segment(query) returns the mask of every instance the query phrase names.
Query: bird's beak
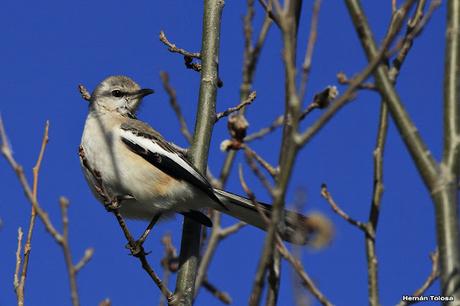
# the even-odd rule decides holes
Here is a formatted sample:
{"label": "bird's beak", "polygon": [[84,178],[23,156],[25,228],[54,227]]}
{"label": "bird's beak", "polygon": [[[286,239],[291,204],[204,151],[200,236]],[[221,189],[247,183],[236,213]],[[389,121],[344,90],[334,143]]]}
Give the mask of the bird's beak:
{"label": "bird's beak", "polygon": [[146,96],[154,93],[154,90],[147,88],[143,88],[145,89],[140,89],[136,94],[137,97],[142,98]]}

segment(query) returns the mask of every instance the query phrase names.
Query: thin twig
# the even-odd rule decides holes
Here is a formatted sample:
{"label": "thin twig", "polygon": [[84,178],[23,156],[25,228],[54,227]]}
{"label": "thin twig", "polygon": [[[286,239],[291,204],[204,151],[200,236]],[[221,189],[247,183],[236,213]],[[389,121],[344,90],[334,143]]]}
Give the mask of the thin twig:
{"label": "thin twig", "polygon": [[165,90],[169,96],[169,100],[170,104],[174,111],[179,121],[180,126],[180,130],[183,135],[190,144],[193,138],[182,112],[179,104],[177,98],[176,92],[169,82],[169,74],[163,71],[159,73]]}
{"label": "thin twig", "polygon": [[289,251],[286,247],[282,240],[278,236],[277,247],[281,254],[292,266],[302,281],[302,283],[315,297],[322,305],[327,306],[331,306],[333,305],[327,298],[319,289],[311,278],[305,270],[302,264],[299,259],[295,258]]}
{"label": "thin twig", "polygon": [[68,211],[69,201],[65,197],[61,197],[59,200],[61,210],[62,228],[62,233],[63,239],[60,244],[61,244],[64,255],[64,257],[69,276],[70,287],[71,291],[71,297],[73,305],[79,305],[79,299],[76,278],[76,270],[73,264],[72,256],[70,248],[69,239],[69,226]]}
{"label": "thin twig", "polygon": [[[32,205],[29,221],[29,226],[27,231],[27,235],[24,246],[24,253],[22,263],[22,268],[20,278],[16,286],[15,283],[15,290],[17,297],[18,305],[24,305],[24,291],[27,274],[30,255],[31,249],[31,243],[36,217],[36,213],[34,208]],[[35,199],[37,199],[38,181],[39,173],[44,154],[49,138],[48,139],[49,127],[49,122],[47,121],[45,125],[44,133],[38,157],[35,165],[33,168],[33,183],[32,192]]]}
{"label": "thin twig", "polygon": [[323,183],[321,187],[321,194],[323,198],[327,201],[335,213],[337,213],[339,216],[352,225],[357,227],[362,230],[366,232],[367,230],[366,224],[360,221],[355,220],[352,218],[347,214],[337,205],[332,196],[329,192],[327,188],[326,184]]}
{"label": "thin twig", "polygon": [[[344,85],[349,85],[351,81],[344,72],[340,72],[336,74],[339,84]],[[373,83],[369,82],[365,82],[358,85],[357,89],[364,89],[368,90],[377,91],[376,85]]]}
{"label": "thin twig", "polygon": [[[408,25],[408,29],[405,36],[398,41],[392,49],[387,52],[386,57],[389,58],[397,52],[401,52],[404,48],[403,45],[417,37],[422,33],[425,27],[430,20],[434,13],[440,6],[442,4],[442,0],[432,0],[428,9],[426,13],[423,13],[421,19],[412,18]],[[410,29],[413,24],[417,23],[413,29]]]}
{"label": "thin twig", "polygon": [[206,279],[205,279],[202,284],[203,287],[207,290],[214,296],[223,303],[227,305],[233,304],[232,303],[232,299],[228,293],[224,291],[220,291],[216,286],[211,283]]}
{"label": "thin twig", "polygon": [[189,52],[184,49],[180,48],[179,48],[174,44],[169,41],[166,36],[164,32],[165,31],[160,31],[159,37],[160,41],[164,43],[168,48],[169,51],[173,53],[178,53],[184,56],[192,58],[201,59],[201,56],[199,52]]}
{"label": "thin twig", "polygon": [[248,156],[255,158],[255,160],[275,179],[279,172],[279,168],[273,166],[268,162],[264,159],[251,148],[246,144],[245,143],[243,147]]}
{"label": "thin twig", "polygon": [[223,238],[227,238],[228,236],[237,232],[242,228],[247,225],[247,224],[241,221],[238,222],[225,228],[222,228],[220,234],[220,236],[223,240]]}
{"label": "thin twig", "polygon": [[217,122],[218,121],[222,118],[227,116],[233,113],[238,111],[244,107],[250,104],[255,100],[256,96],[256,92],[254,91],[252,91],[246,99],[240,102],[237,106],[228,108],[228,109],[222,112],[217,113],[215,121]]}
{"label": "thin twig", "polygon": [[263,128],[256,132],[250,134],[245,137],[244,140],[246,142],[250,142],[254,140],[262,138],[266,135],[272,132],[283,125],[284,121],[284,116],[280,115],[268,126]]}
{"label": "thin twig", "polygon": [[[172,236],[168,233],[162,237],[161,241],[164,246],[164,256],[161,261],[161,264],[163,268],[163,274],[162,278],[163,280],[163,284],[168,288],[169,277],[172,272],[176,272],[178,269],[178,261],[177,252],[172,242]],[[165,296],[161,294],[160,299],[159,306],[163,306],[166,301],[167,303]]]}
{"label": "thin twig", "polygon": [[[261,51],[265,43],[268,32],[272,24],[271,18],[266,15],[254,47],[252,47],[251,37],[250,36],[245,29],[245,47],[243,53],[244,57],[243,62],[243,69],[242,82],[240,86],[240,101],[246,99],[250,92],[254,76]],[[224,186],[228,178],[236,155],[236,151],[230,150],[227,154],[219,176],[220,185]],[[253,1],[248,0],[248,11],[246,16],[251,15]],[[251,17],[245,17],[244,21],[246,23],[251,21]],[[250,27],[251,29],[250,34],[252,34],[252,25],[246,25],[245,23],[244,28]],[[241,117],[244,117],[244,108],[240,110]]]}
{"label": "thin twig", "polygon": [[157,223],[161,215],[162,214],[156,214],[151,220],[147,227],[142,234],[138,240],[137,239],[137,244],[143,244],[150,233],[155,224]]}
{"label": "thin twig", "polygon": [[[2,141],[1,152],[15,171],[27,198],[40,219],[41,219],[46,229],[49,233],[60,246],[63,252],[68,273],[71,292],[71,299],[74,306],[80,305],[79,300],[76,278],[77,271],[72,261],[72,257],[69,240],[68,216],[67,212],[69,201],[62,196],[59,201],[61,209],[63,229],[62,234],[57,231],[49,218],[47,213],[43,210],[38,202],[37,197],[38,175],[48,139],[48,135],[49,123],[46,124],[41,148],[37,162],[34,168],[34,179],[33,188],[31,189],[23,170],[22,166],[17,163],[14,158],[8,140],[2,121],[0,116],[0,137]],[[23,287],[25,282],[27,271],[27,267],[26,262],[24,262],[21,280]],[[90,260],[92,254],[89,252],[79,269]],[[26,243],[25,254],[30,252],[30,240]],[[29,228],[28,239],[32,237],[32,226]]]}
{"label": "thin twig", "polygon": [[87,248],[85,251],[83,256],[78,263],[74,266],[75,272],[76,273],[78,273],[91,259],[94,253],[94,248]]}
{"label": "thin twig", "polygon": [[[318,109],[323,109],[327,108],[336,97],[338,92],[336,86],[329,86],[320,92],[314,95],[313,101],[302,111],[299,117],[300,121],[304,120],[313,110]],[[284,115],[280,115],[268,126],[263,128],[258,131],[248,135],[244,138],[244,142],[250,142],[262,138],[275,130],[280,127],[284,125]]]}
{"label": "thin twig", "polygon": [[79,84],[78,87],[80,93],[82,98],[87,101],[90,101],[91,99],[91,95],[87,89],[83,84]]}
{"label": "thin twig", "polygon": [[19,281],[19,272],[21,265],[22,260],[21,255],[22,251],[22,246],[23,232],[21,227],[19,227],[18,230],[17,243],[16,258],[16,262],[14,275],[13,284],[15,289],[18,302],[18,305],[23,305],[24,303],[24,296],[19,293],[21,292],[18,292],[18,288],[20,284]]}
{"label": "thin twig", "polygon": [[[432,262],[432,267],[431,272],[421,287],[411,294],[411,296],[415,297],[419,297],[423,295],[439,277],[440,273],[439,268],[439,251],[437,250],[430,254],[430,258]],[[396,305],[399,306],[404,306],[413,304],[419,302],[417,301],[401,301],[401,302]]]}
{"label": "thin twig", "polygon": [[245,156],[248,164],[250,168],[257,177],[262,184],[270,195],[272,195],[273,187],[273,186],[265,175],[261,171],[257,165],[254,160],[254,155],[250,152],[252,151],[245,150]]}
{"label": "thin twig", "polygon": [[[302,0],[293,0],[285,2],[285,9],[281,10],[280,3],[276,0],[273,1],[277,14],[282,17],[280,21],[283,43],[283,56],[285,75],[285,86],[284,115],[286,119],[283,128],[283,134],[279,152],[278,163],[281,170],[275,182],[275,186],[271,192],[273,200],[273,206],[270,218],[270,222],[267,227],[267,232],[256,272],[256,279],[254,280],[249,303],[252,306],[259,305],[261,297],[261,286],[260,282],[263,282],[268,268],[270,264],[278,264],[274,269],[280,269],[279,262],[275,261],[277,250],[275,246],[275,238],[277,234],[277,228],[282,219],[282,213],[285,202],[285,197],[297,154],[300,148],[297,144],[295,138],[299,125],[299,119],[301,111],[301,103],[298,96],[298,90],[296,87],[296,59],[297,35],[301,8],[302,4]],[[268,288],[270,296],[274,297],[278,295],[278,286],[271,286]],[[272,284],[280,280],[271,280]],[[272,277],[276,276],[272,273]]]}
{"label": "thin twig", "polygon": [[[253,285],[251,293],[250,301],[249,305],[257,305],[260,299],[260,295],[264,288],[265,282],[264,283],[266,268],[262,269],[257,269],[256,273],[253,280]],[[252,191],[248,186],[244,178],[242,166],[240,164],[239,170],[239,174],[240,184],[250,200],[255,204],[256,208],[258,207],[255,195]],[[269,223],[268,217],[263,214],[260,210],[261,215],[265,222]]]}
{"label": "thin twig", "polygon": [[116,208],[112,211],[115,216],[128,242],[127,248],[128,248],[133,256],[139,259],[142,267],[147,273],[157,286],[168,301],[168,305],[174,305],[178,301],[176,296],[167,288],[159,277],[150,265],[147,259],[147,254],[144,249],[142,244],[140,240],[135,240],[131,234],[124,219],[119,212],[119,208]]}
{"label": "thin twig", "polygon": [[0,116],[0,138],[2,142],[1,147],[1,152],[4,156],[16,174],[28,200],[35,209],[38,215],[44,224],[46,229],[56,241],[61,241],[62,237],[51,222],[49,218],[47,213],[42,209],[38,201],[34,196],[23,170],[22,166],[17,163],[13,156],[6,132],[4,128],[2,119]]}
{"label": "thin twig", "polygon": [[259,2],[265,11],[266,13],[270,18],[272,20],[276,23],[278,27],[280,27],[280,23],[279,16],[274,13],[271,6],[271,1],[269,0],[270,5],[266,3],[265,0],[259,0]]}
{"label": "thin twig", "polygon": [[317,37],[317,30],[319,18],[319,14],[322,0],[315,0],[313,6],[313,10],[310,25],[310,31],[308,39],[306,51],[304,61],[302,67],[302,74],[301,79],[299,96],[301,101],[304,101],[306,93],[307,84],[309,75],[311,69],[313,53]]}

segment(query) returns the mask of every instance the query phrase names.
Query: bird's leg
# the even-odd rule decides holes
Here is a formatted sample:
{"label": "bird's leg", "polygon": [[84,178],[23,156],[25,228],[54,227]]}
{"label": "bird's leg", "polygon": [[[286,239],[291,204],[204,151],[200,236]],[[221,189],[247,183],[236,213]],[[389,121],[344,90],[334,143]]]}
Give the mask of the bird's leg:
{"label": "bird's leg", "polygon": [[132,255],[136,257],[140,256],[142,254],[148,255],[150,253],[144,251],[143,246],[144,243],[151,231],[154,226],[158,221],[161,216],[161,213],[155,215],[154,216],[142,234],[137,240],[132,242],[128,242],[126,246],[125,247],[129,249]]}

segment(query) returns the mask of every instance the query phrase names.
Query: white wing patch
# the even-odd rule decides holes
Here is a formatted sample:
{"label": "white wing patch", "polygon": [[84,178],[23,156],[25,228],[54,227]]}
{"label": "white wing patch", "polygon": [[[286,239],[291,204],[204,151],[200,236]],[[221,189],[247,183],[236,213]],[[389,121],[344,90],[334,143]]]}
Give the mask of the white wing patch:
{"label": "white wing patch", "polygon": [[120,136],[125,139],[133,143],[138,145],[147,151],[161,155],[167,157],[176,163],[178,167],[180,167],[188,172],[204,184],[209,185],[209,183],[203,178],[201,174],[194,169],[184,158],[177,153],[171,152],[165,149],[161,146],[153,139],[151,139],[137,135],[132,132],[128,130],[120,129]]}

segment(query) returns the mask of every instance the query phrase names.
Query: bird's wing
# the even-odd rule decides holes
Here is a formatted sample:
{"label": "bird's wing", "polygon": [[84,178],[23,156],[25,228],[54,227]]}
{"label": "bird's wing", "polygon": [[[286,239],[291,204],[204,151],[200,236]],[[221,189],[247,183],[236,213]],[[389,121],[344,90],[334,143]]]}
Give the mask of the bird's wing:
{"label": "bird's wing", "polygon": [[179,180],[185,181],[193,185],[201,190],[218,203],[223,205],[219,199],[215,195],[212,187],[206,178],[188,161],[185,156],[163,138],[160,134],[147,124],[141,121],[133,119],[130,119],[121,125],[121,139],[128,148],[165,173]]}

